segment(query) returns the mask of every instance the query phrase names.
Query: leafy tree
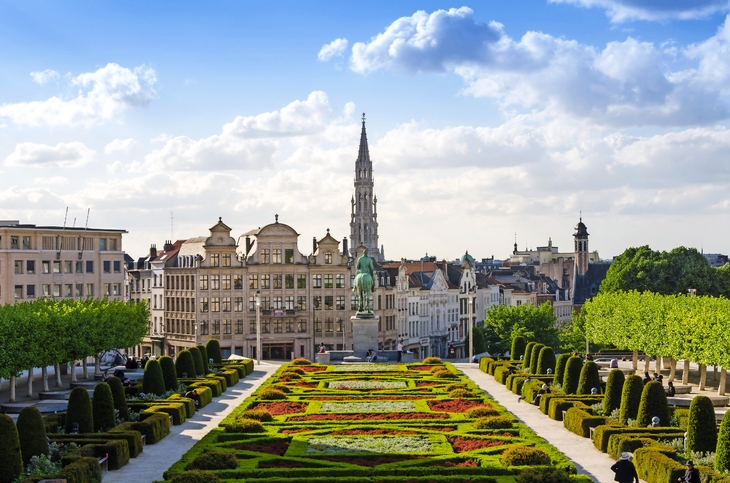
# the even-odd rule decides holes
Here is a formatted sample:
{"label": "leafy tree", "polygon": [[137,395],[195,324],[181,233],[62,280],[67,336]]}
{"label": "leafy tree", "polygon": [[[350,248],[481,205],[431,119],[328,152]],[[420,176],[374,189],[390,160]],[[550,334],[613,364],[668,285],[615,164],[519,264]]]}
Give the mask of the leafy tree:
{"label": "leafy tree", "polygon": [[552,307],[548,302],[536,307],[529,304],[505,307],[501,305],[487,311],[484,326],[492,328],[501,338],[504,345],[509,345],[513,337],[519,336],[554,347],[558,346],[558,331],[555,326],[556,319]]}
{"label": "leafy tree", "polygon": [[660,381],[651,381],[644,385],[637,415],[637,426],[642,427],[650,426],[653,417],[659,417],[661,426],[669,426],[669,410],[666,393]]}
{"label": "leafy tree", "polygon": [[705,396],[696,396],[692,401],[690,405],[686,442],[686,450],[696,452],[714,452],[717,445],[717,425],[714,407],[711,399]]}
{"label": "leafy tree", "polygon": [[621,405],[621,400],[623,387],[625,380],[625,375],[620,369],[613,369],[608,375],[603,403],[603,410],[606,415],[610,415],[615,409],[619,409]]}
{"label": "leafy tree", "polygon": [[593,388],[597,388],[600,394],[601,384],[601,379],[598,372],[598,367],[596,363],[592,361],[586,361],[583,365],[581,371],[577,390],[577,394],[591,394]]}
{"label": "leafy tree", "polygon": [[636,419],[642,397],[643,387],[644,386],[642,378],[637,375],[629,375],[625,380],[622,391],[619,421],[622,424],[627,424],[629,419]]}

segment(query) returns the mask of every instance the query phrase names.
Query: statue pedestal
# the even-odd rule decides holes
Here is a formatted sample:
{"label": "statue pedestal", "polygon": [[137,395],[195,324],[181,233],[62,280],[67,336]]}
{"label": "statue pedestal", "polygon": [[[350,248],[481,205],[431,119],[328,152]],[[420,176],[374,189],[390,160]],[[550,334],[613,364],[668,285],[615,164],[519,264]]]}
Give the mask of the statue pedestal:
{"label": "statue pedestal", "polygon": [[352,324],[353,336],[353,352],[355,356],[360,357],[364,359],[368,350],[372,349],[377,352],[378,350],[378,337],[379,317],[374,315],[369,317],[358,316],[354,316],[350,318]]}

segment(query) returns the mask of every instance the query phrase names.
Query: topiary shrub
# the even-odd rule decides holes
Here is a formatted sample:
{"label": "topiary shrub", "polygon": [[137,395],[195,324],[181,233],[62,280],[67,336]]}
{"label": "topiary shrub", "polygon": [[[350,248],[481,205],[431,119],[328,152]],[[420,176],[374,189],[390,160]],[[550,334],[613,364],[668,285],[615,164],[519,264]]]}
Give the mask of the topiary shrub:
{"label": "topiary shrub", "polygon": [[259,399],[266,400],[275,400],[286,399],[286,394],[282,391],[277,389],[271,388],[267,388],[263,390],[258,394]]}
{"label": "topiary shrub", "polygon": [[222,363],[222,356],[220,344],[218,340],[213,338],[207,341],[206,346],[208,358],[212,358],[214,363]]}
{"label": "topiary shrub", "polygon": [[614,369],[609,374],[607,379],[606,388],[602,408],[606,415],[610,415],[615,409],[619,409],[621,405],[621,399],[625,376],[623,372],[618,369]]}
{"label": "topiary shrub", "polygon": [[583,363],[582,358],[575,356],[571,356],[566,363],[562,384],[562,390],[567,394],[576,394],[580,380],[580,376],[582,371]]}
{"label": "topiary shrub", "polygon": [[194,362],[192,354],[189,350],[183,350],[178,353],[176,363],[175,361],[176,374],[178,378],[186,377],[191,378],[196,378],[196,371]]}
{"label": "topiary shrub", "polygon": [[472,394],[468,389],[459,388],[448,392],[448,397],[453,398],[459,399],[473,396],[473,392]]}
{"label": "topiary shrub", "polygon": [[716,418],[713,404],[710,398],[703,396],[696,396],[692,401],[690,405],[688,426],[687,427],[686,450],[696,452],[714,452],[717,446],[717,429]]}
{"label": "topiary shrub", "polygon": [[175,364],[173,360],[170,356],[162,356],[159,360],[159,364],[161,369],[164,383],[165,391],[178,390],[178,384],[175,367]]}
{"label": "topiary shrub", "polygon": [[525,338],[521,336],[513,337],[510,350],[510,359],[515,360],[519,360],[520,356],[524,356],[525,352],[526,344]]}
{"label": "topiary shrub", "polygon": [[147,394],[153,394],[159,396],[165,395],[165,384],[160,364],[157,360],[150,360],[146,365],[144,373],[143,384],[143,392]]}
{"label": "topiary shrub", "polygon": [[541,343],[536,343],[532,348],[530,358],[530,364],[529,369],[532,374],[537,374],[538,366],[539,354],[542,349],[546,346]]}
{"label": "topiary shrub", "polygon": [[522,369],[524,370],[528,370],[530,366],[530,360],[532,349],[532,347],[537,343],[533,341],[528,343],[527,344],[525,348],[524,355],[522,362]]}
{"label": "topiary shrub", "polygon": [[0,470],[0,483],[11,483],[23,472],[23,463],[21,455],[21,447],[18,432],[15,423],[11,417],[4,414],[0,414]]}
{"label": "topiary shrub", "polygon": [[438,364],[442,363],[442,362],[441,358],[432,356],[423,359],[422,363],[425,364]]}
{"label": "topiary shrub", "polygon": [[260,421],[255,420],[253,419],[239,418],[228,424],[225,428],[225,432],[246,433],[260,433],[265,432],[265,429]]}
{"label": "topiary shrub", "polygon": [[637,415],[637,427],[645,427],[651,425],[653,417],[659,417],[660,421],[660,426],[669,426],[669,411],[666,393],[661,382],[657,381],[650,381],[644,387],[642,392],[641,399]]}
{"label": "topiary shrub", "polygon": [[619,422],[626,425],[629,419],[636,419],[641,399],[644,384],[642,378],[637,375],[631,375],[626,378],[622,390]]}
{"label": "topiary shrub", "polygon": [[288,373],[294,373],[300,375],[305,375],[305,371],[301,369],[294,367],[289,367],[283,372]]}
{"label": "topiary shrub", "polygon": [[23,467],[27,466],[33,456],[49,455],[49,449],[45,426],[42,415],[36,407],[29,406],[22,409],[18,417],[17,424],[17,431],[22,457]]}
{"label": "topiary shrub", "polygon": [[116,377],[110,377],[107,381],[111,391],[113,399],[114,407],[118,412],[119,417],[125,421],[129,421],[130,420],[124,388],[120,379]]}
{"label": "topiary shrub", "polygon": [[579,394],[591,394],[592,388],[597,388],[599,394],[601,391],[602,382],[598,372],[599,369],[597,364],[592,361],[586,361],[581,369],[578,387],[576,393]]}
{"label": "topiary shrub", "polygon": [[557,359],[555,367],[555,374],[553,380],[553,385],[560,385],[562,386],[566,364],[571,355],[570,353],[562,353]]}
{"label": "topiary shrub", "polygon": [[[716,471],[722,472],[730,470],[730,415],[726,412],[722,420],[719,431],[715,453],[714,467]],[[2,446],[0,446],[0,452],[2,452]],[[2,431],[0,431],[0,435],[3,435]]]}
{"label": "topiary shrub", "polygon": [[171,479],[171,483],[221,483],[220,477],[216,473],[208,471],[201,471],[193,470],[173,475]]}
{"label": "topiary shrub", "polygon": [[466,413],[466,417],[471,419],[487,417],[498,416],[502,414],[499,410],[490,406],[478,406],[469,409]]}
{"label": "topiary shrub", "polygon": [[512,428],[514,422],[511,418],[504,416],[490,416],[488,417],[483,417],[479,418],[474,421],[473,425],[475,429],[501,429]]}
{"label": "topiary shrub", "polygon": [[290,388],[284,384],[273,384],[269,386],[269,387],[273,389],[276,389],[285,393],[289,393],[291,392],[291,388]]}
{"label": "topiary shrub", "polygon": [[92,409],[95,432],[104,432],[113,429],[116,425],[116,420],[113,396],[109,384],[105,382],[99,382],[94,389],[92,404]]}
{"label": "topiary shrub", "polygon": [[526,468],[515,477],[515,481],[518,483],[570,483],[573,481],[568,473],[561,469],[554,467],[549,467],[545,468]]}
{"label": "topiary shrub", "polygon": [[194,458],[192,462],[187,465],[186,470],[213,470],[234,469],[238,467],[238,461],[234,453],[220,450],[210,450],[205,450]]}
{"label": "topiary shrub", "polygon": [[446,369],[442,369],[434,372],[433,375],[435,378],[442,379],[454,379],[458,378],[458,376],[450,371]]}
{"label": "topiary shrub", "polygon": [[287,378],[288,381],[295,380],[299,380],[303,377],[295,372],[285,371],[280,374],[280,378],[282,379]]}
{"label": "topiary shrub", "polygon": [[67,434],[73,432],[73,424],[78,423],[78,433],[90,433],[94,432],[93,416],[91,402],[87,389],[83,387],[75,387],[70,394],[68,402],[66,418],[65,431]]}
{"label": "topiary shrub", "polygon": [[205,345],[199,344],[195,347],[200,351],[201,355],[201,358],[203,366],[203,374],[205,375],[209,374],[210,371],[209,366],[209,359],[208,352]]}
{"label": "topiary shrub", "polygon": [[501,455],[499,459],[501,464],[504,466],[524,466],[549,465],[551,462],[550,456],[544,451],[532,446],[518,445],[514,445],[505,450]]}
{"label": "topiary shrub", "polygon": [[273,417],[269,411],[265,409],[253,409],[249,410],[246,410],[241,413],[240,417],[244,419],[251,419],[263,422],[268,422],[273,421]]}
{"label": "topiary shrub", "polygon": [[447,392],[450,392],[456,389],[468,389],[467,385],[463,383],[451,383],[453,384],[448,384],[445,388]]}
{"label": "topiary shrub", "polygon": [[311,361],[305,358],[295,358],[297,359],[292,360],[290,364],[294,366],[312,365]]}
{"label": "topiary shrub", "polygon": [[547,374],[548,369],[553,370],[555,369],[556,360],[554,351],[552,347],[546,346],[541,349],[538,357],[537,368],[537,374]]}
{"label": "topiary shrub", "polygon": [[188,349],[191,354],[193,358],[194,365],[195,371],[195,376],[201,376],[205,375],[203,363],[202,355],[200,351],[197,347],[193,347]]}

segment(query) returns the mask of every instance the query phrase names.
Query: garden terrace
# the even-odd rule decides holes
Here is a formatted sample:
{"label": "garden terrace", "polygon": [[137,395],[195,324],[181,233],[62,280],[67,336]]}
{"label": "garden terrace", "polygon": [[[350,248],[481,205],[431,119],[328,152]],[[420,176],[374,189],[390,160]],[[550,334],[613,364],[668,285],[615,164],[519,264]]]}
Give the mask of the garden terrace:
{"label": "garden terrace", "polygon": [[225,480],[243,479],[247,482],[296,482],[305,479],[352,482],[370,481],[385,482],[514,482],[516,476],[530,466],[559,468],[576,481],[591,481],[587,477],[574,475],[576,468],[566,457],[527,427],[516,422],[515,418],[450,364],[417,364],[285,365],[165,473],[165,479],[175,481],[195,470],[209,470]]}

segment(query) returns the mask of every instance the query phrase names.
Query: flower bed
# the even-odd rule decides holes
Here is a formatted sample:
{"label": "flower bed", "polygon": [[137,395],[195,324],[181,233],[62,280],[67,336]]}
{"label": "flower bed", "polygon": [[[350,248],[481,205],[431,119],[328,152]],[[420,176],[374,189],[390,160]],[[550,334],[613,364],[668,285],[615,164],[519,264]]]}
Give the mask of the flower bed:
{"label": "flower bed", "polygon": [[[187,465],[205,450],[234,451],[239,465],[236,469],[211,470],[223,481],[244,480],[248,483],[316,481],[333,480],[344,483],[379,482],[399,482],[478,483],[511,482],[525,467],[504,466],[499,458],[505,450],[519,445],[537,448],[549,454],[554,465],[574,474],[575,468],[565,457],[523,425],[518,423],[498,404],[447,363],[442,365],[404,364],[298,365],[305,372],[296,376],[282,375],[289,366],[284,366],[226,418],[164,474],[166,481],[187,470]],[[265,432],[251,433],[233,423],[249,409],[266,409],[274,418],[260,421]],[[492,429],[476,416],[484,413],[467,412],[474,407],[490,407],[489,417],[503,419],[513,426],[509,429]],[[265,400],[273,385],[285,389],[276,401]],[[291,382],[285,386],[280,383],[291,378]]]}

